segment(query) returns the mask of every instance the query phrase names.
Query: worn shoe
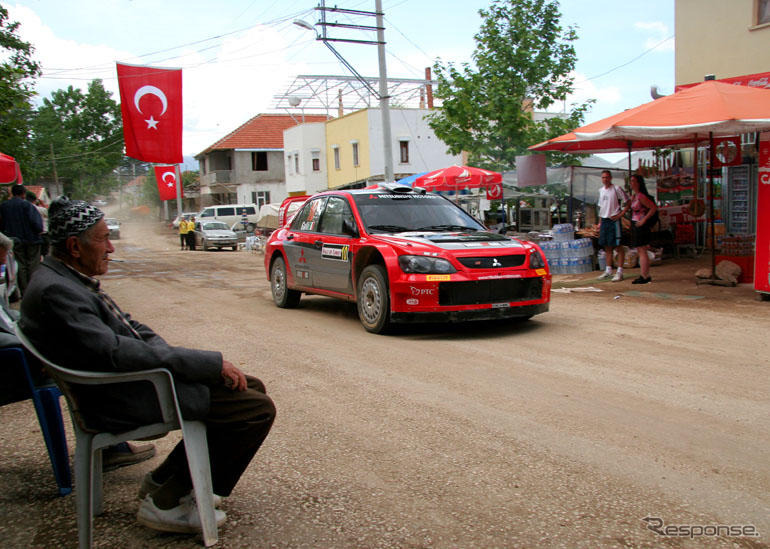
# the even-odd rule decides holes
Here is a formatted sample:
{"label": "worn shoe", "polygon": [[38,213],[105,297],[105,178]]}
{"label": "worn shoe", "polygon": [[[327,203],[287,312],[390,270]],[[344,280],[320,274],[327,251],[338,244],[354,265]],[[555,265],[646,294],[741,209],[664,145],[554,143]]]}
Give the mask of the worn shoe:
{"label": "worn shoe", "polygon": [[624,278],[623,273],[619,272],[615,272],[617,273],[612,278],[612,282],[622,281]]}
{"label": "worn shoe", "polygon": [[[149,495],[151,495],[162,486],[162,485],[154,481],[151,473],[147,473],[142,480],[138,494],[138,499],[143,500]],[[213,494],[214,507],[220,507],[223,501],[223,497],[216,494]],[[192,491],[189,495],[184,497],[189,497],[192,495]]]}
{"label": "worn shoe", "polygon": [[597,278],[597,280],[607,280],[611,278],[612,278],[612,273],[610,272],[605,271],[604,273]]}
{"label": "worn shoe", "polygon": [[640,276],[632,281],[632,284],[645,284],[650,282],[651,281],[651,277],[646,278],[640,275]]}
{"label": "worn shoe", "polygon": [[[201,533],[201,525],[197,507],[194,497],[188,496],[180,499],[180,504],[172,509],[162,510],[155,506],[152,497],[148,495],[141,503],[137,515],[137,522],[154,530],[177,533]],[[215,519],[218,527],[222,526],[226,520],[225,512],[215,509]]]}
{"label": "worn shoe", "polygon": [[124,442],[116,445],[105,448],[102,452],[102,468],[103,472],[111,471],[120,467],[136,464],[151,458],[157,453],[153,444],[136,445]]}

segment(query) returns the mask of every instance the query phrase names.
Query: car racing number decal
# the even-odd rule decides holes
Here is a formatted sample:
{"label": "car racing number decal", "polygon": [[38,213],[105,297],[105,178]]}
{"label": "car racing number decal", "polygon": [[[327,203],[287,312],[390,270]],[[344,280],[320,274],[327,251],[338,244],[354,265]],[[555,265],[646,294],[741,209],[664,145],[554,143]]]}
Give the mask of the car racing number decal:
{"label": "car racing number decal", "polygon": [[322,248],[321,253],[322,258],[331,260],[344,261],[348,261],[349,249],[349,245],[328,244],[324,244]]}

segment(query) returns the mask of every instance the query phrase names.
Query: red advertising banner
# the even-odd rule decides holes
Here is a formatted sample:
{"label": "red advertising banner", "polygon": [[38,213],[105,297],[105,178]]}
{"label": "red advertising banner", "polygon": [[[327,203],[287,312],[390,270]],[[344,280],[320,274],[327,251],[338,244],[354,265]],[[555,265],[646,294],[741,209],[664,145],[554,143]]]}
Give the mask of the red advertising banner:
{"label": "red advertising banner", "polygon": [[[176,166],[155,166],[155,175],[161,201],[176,199],[177,195],[177,175]],[[183,196],[183,187],[182,192],[181,196]]]}
{"label": "red advertising banner", "polygon": [[[756,73],[756,74],[720,79],[717,81],[731,84],[770,89],[770,72],[763,73]],[[681,85],[675,87],[675,92],[700,84],[701,82],[692,83]]]}
{"label": "red advertising banner", "polygon": [[497,183],[491,184],[487,187],[487,191],[486,196],[488,200],[499,200],[503,198],[503,192],[502,181]]}
{"label": "red advertising banner", "polygon": [[163,163],[183,163],[182,150],[182,69],[162,69],[143,66],[128,65],[117,63],[118,82],[120,93],[126,155],[146,162]]}
{"label": "red advertising banner", "polygon": [[756,230],[754,286],[755,290],[770,293],[770,217],[767,213],[770,209],[770,133],[763,133],[760,138],[758,176]]}

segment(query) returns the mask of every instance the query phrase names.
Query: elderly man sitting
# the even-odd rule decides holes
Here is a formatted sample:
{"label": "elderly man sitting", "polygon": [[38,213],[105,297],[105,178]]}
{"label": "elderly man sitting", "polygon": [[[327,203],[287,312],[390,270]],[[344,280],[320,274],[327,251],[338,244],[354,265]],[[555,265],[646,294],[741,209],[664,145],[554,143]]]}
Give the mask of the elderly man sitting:
{"label": "elderly man sitting", "polygon": [[[275,416],[275,408],[261,381],[245,375],[218,352],[192,349],[170,345],[148,327],[132,319],[101,288],[96,276],[106,274],[110,255],[114,251],[102,212],[89,204],[60,197],[49,208],[49,231],[51,251],[34,274],[21,305],[21,327],[43,354],[66,367],[104,371],[137,371],[164,367],[172,373],[182,413],[186,419],[201,420],[206,424],[214,493],[224,497],[229,495],[269,432]],[[199,518],[191,492],[192,485],[183,442],[179,442],[161,465],[146,476],[140,489],[141,502],[137,517],[141,524],[162,531],[193,533],[200,530]],[[141,383],[131,385],[79,386],[78,396],[84,414],[96,428],[118,431],[159,420],[160,414],[152,389]],[[224,523],[225,513],[217,510],[217,523]]]}

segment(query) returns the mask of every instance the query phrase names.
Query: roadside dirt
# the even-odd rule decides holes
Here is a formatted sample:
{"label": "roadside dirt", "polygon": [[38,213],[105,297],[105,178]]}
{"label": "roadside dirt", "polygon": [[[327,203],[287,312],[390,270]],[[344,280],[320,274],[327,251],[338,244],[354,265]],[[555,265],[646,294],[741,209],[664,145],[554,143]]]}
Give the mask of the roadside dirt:
{"label": "roadside dirt", "polygon": [[[550,311],[525,323],[488,323],[406,326],[390,336],[374,336],[361,328],[353,305],[326,298],[304,296],[297,310],[281,310],[273,306],[260,252],[180,251],[177,235],[156,223],[126,222],[104,287],[121,307],[177,345],[220,350],[230,360],[264,381],[279,410],[273,432],[225,506],[229,518],[220,535],[220,547],[736,547],[767,547],[770,534],[770,340],[767,336],[770,303],[760,302],[749,285],[732,288],[694,285],[694,271],[708,263],[707,258],[670,260],[652,270],[653,283],[639,290],[630,283],[639,270],[630,270],[624,283],[597,282],[594,276],[559,275],[554,286],[600,288],[598,293],[554,293]],[[0,528],[0,543],[6,546],[73,546],[76,532],[73,498],[55,498],[51,473],[29,402],[0,408],[0,507],[7,520]],[[190,537],[158,535],[135,524],[134,494],[142,475],[160,460],[107,474],[107,512],[95,521],[97,547],[190,546]],[[658,519],[666,525],[748,525],[761,536],[664,536],[650,529]],[[164,454],[177,438],[171,436],[157,443]]]}

